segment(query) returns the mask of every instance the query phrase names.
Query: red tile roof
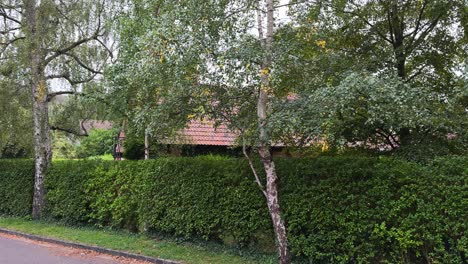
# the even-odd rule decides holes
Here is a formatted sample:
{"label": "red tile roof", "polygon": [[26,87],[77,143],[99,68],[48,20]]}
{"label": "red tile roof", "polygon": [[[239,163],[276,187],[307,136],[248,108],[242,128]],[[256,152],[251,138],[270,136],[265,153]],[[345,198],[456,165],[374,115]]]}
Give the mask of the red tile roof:
{"label": "red tile roof", "polygon": [[80,120],[81,131],[82,133],[86,132],[90,133],[89,132],[94,129],[109,130],[113,128],[113,126],[112,122],[104,120]]}
{"label": "red tile roof", "polygon": [[170,143],[194,145],[204,145],[227,146],[231,146],[235,145],[238,135],[229,129],[225,124],[221,124],[221,125],[215,128],[213,121],[206,121],[192,120],[188,125],[188,127],[178,132],[175,141]]}

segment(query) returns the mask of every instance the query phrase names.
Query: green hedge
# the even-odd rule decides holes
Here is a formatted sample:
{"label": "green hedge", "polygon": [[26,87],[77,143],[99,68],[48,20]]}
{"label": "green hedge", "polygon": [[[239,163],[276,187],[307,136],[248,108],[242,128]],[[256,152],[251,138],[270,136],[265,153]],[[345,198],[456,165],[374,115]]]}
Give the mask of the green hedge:
{"label": "green hedge", "polygon": [[[435,160],[432,164],[424,166],[388,158],[323,157],[314,159],[281,159],[276,162],[280,179],[280,200],[288,227],[291,248],[296,256],[315,263],[466,263],[468,240],[466,231],[468,215],[468,157],[454,157]],[[55,162],[46,177],[48,216],[72,224],[91,224],[125,229],[168,233],[189,238],[195,237],[256,246],[273,243],[271,225],[264,199],[254,182],[246,160],[210,157],[191,158],[164,158],[148,161],[65,161]],[[12,161],[0,161],[0,214],[25,215],[30,207],[31,195],[24,187],[32,185],[32,166],[26,162],[17,165]]]}
{"label": "green hedge", "polygon": [[0,215],[22,216],[29,215],[32,209],[32,200],[34,165],[32,161],[28,160],[0,160]]}

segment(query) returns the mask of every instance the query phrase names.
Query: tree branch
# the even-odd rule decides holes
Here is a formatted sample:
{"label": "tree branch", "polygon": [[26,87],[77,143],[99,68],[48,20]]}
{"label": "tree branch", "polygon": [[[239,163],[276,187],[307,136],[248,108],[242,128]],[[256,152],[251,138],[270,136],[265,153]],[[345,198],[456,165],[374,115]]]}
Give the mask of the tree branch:
{"label": "tree branch", "polygon": [[70,53],[65,53],[62,55],[68,56],[74,59],[76,63],[77,63],[83,68],[92,73],[96,75],[98,74],[102,74],[104,73],[99,70],[95,70],[89,66],[88,66],[80,60],[80,59],[77,55]]}
{"label": "tree branch", "polygon": [[15,38],[10,40],[6,42],[0,42],[0,45],[3,46],[0,50],[0,55],[2,55],[8,47],[9,46],[15,42],[19,40],[25,39],[25,37],[17,37]]}
{"label": "tree branch", "polygon": [[405,79],[405,83],[411,82],[414,78],[421,74],[426,67],[428,65],[424,65],[418,69],[416,73],[415,73],[406,80]]}
{"label": "tree branch", "polygon": [[357,12],[342,10],[342,12],[346,14],[350,14],[360,19],[372,29],[374,29],[377,34],[378,35],[384,40],[388,42],[393,45],[395,43],[384,34],[377,29],[376,26],[369,21],[360,14],[358,13],[360,10],[359,6],[355,3],[352,1],[350,1],[350,5],[351,4],[355,7],[358,12]]}
{"label": "tree branch", "polygon": [[422,6],[417,19],[416,24],[414,31],[411,32],[404,36],[404,38],[405,38],[412,35],[412,38],[410,42],[410,46],[413,43],[416,36],[419,30],[420,24],[421,24],[422,16],[424,12],[425,8],[427,5],[427,1],[425,0]]}
{"label": "tree branch", "polygon": [[47,96],[47,101],[49,102],[55,97],[61,95],[69,94],[70,95],[84,95],[84,94],[79,92],[73,91],[59,91],[57,92],[49,93]]}
{"label": "tree branch", "polygon": [[296,5],[310,2],[310,0],[302,0],[304,1],[291,2],[287,2],[289,3],[274,6],[274,9],[277,9],[283,7],[292,6]]}
{"label": "tree branch", "polygon": [[426,24],[426,25],[429,24],[429,25],[420,35],[417,39],[415,37],[417,36],[415,35],[411,43],[411,45],[408,45],[406,49],[406,54],[410,54],[415,48],[421,44],[430,32],[435,28],[439,21],[442,16],[442,13],[441,13],[431,22]]}
{"label": "tree branch", "polygon": [[20,11],[16,10],[22,8],[22,5],[9,5],[1,3],[0,2],[0,7],[1,9],[10,10],[15,10],[19,12]]}
{"label": "tree branch", "polygon": [[68,52],[81,45],[97,38],[97,34],[94,35],[90,37],[81,39],[73,43],[62,49],[56,50],[54,51],[55,53],[45,60],[45,65],[49,64],[52,61],[62,55],[64,55]]}
{"label": "tree branch", "polygon": [[0,31],[0,34],[5,35],[10,33],[11,32],[21,29],[21,27],[16,27],[14,28],[6,29],[2,31]]}
{"label": "tree branch", "polygon": [[252,160],[248,154],[246,148],[246,144],[245,139],[244,132],[242,132],[242,139],[243,143],[242,148],[243,153],[246,158],[253,173],[255,178],[255,180],[259,188],[265,197],[267,197],[267,194],[263,185],[261,182],[260,177],[259,177],[257,172],[252,161]]}
{"label": "tree branch", "polygon": [[[84,133],[78,132],[72,129],[57,127],[59,126],[50,126],[50,130],[56,131],[60,131],[64,132],[78,136],[82,136],[85,137],[89,136],[86,130],[84,130]],[[81,124],[81,125],[83,129],[83,125]],[[81,122],[79,123],[83,123]]]}
{"label": "tree branch", "polygon": [[62,78],[68,81],[70,85],[75,86],[73,85],[85,83],[92,81],[97,75],[97,73],[95,73],[91,76],[85,79],[81,80],[74,80],[70,77],[69,73],[64,73],[62,74],[50,75],[45,78],[49,80],[52,79],[58,79]]}
{"label": "tree branch", "polygon": [[0,16],[3,17],[8,20],[12,22],[16,23],[20,25],[22,25],[21,21],[20,21],[17,19],[13,17],[12,17],[9,15],[4,11],[2,11],[1,13],[0,11]]}
{"label": "tree branch", "polygon": [[103,41],[98,38],[96,38],[96,41],[100,43],[102,47],[103,46],[105,48],[109,55],[111,59],[112,62],[113,57],[114,59],[112,51],[110,49]]}

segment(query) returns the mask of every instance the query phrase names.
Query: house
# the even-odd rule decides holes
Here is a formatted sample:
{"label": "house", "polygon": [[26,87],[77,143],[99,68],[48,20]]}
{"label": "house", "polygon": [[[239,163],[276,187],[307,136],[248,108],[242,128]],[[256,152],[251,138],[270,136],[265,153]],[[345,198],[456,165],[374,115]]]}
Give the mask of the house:
{"label": "house", "polygon": [[[177,156],[192,156],[210,154],[219,154],[233,156],[242,156],[242,147],[239,141],[239,134],[229,129],[226,124],[215,125],[214,121],[206,120],[202,121],[198,120],[191,120],[185,128],[179,131],[172,137],[164,139],[158,141],[158,146],[165,154]],[[124,152],[123,143],[125,139],[125,135],[124,131],[120,131],[116,141],[119,142],[115,147],[114,156],[116,160],[121,160]],[[275,156],[289,156],[285,151],[285,144],[275,144],[272,149]]]}

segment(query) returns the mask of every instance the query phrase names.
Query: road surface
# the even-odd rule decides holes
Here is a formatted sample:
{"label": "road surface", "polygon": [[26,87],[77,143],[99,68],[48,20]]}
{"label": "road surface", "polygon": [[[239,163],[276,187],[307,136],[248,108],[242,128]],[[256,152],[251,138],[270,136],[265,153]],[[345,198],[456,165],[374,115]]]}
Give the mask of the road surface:
{"label": "road surface", "polygon": [[23,238],[7,235],[0,234],[0,264],[145,264],[145,262],[120,258],[85,250],[71,248],[49,243],[39,242]]}

